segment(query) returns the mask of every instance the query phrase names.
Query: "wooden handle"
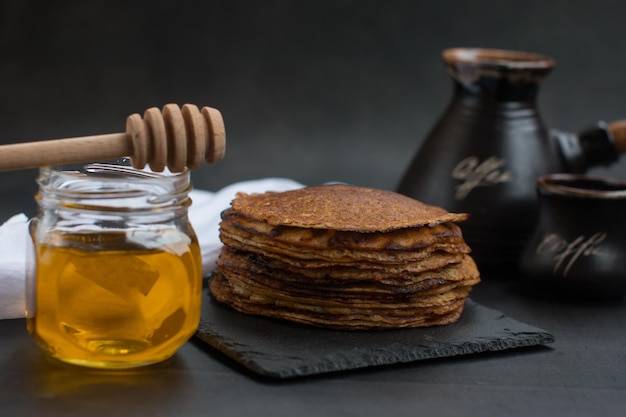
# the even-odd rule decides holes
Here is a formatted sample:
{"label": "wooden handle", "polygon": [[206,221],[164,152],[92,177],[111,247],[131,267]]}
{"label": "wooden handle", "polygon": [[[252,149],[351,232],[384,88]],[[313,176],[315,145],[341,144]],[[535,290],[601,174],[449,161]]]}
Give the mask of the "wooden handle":
{"label": "wooden handle", "polygon": [[225,151],[225,132],[223,120],[219,111],[205,106],[201,111],[196,105],[186,104],[181,108],[175,104],[168,104],[161,110],[153,107],[145,111],[143,119],[138,113],[127,117],[125,133],[119,133],[4,145],[0,146],[0,171],[32,168],[42,166],[94,161],[130,156],[133,166],[141,169],[148,163],[153,171],[162,171],[166,166],[173,172],[181,172],[184,168],[195,169],[201,166],[203,162],[214,163],[222,159]]}
{"label": "wooden handle", "polygon": [[81,137],[77,138],[52,140],[5,145],[0,146],[0,170],[14,170],[49,165],[54,165],[102,159],[109,159],[132,154],[132,144],[128,141],[126,133],[105,135]]}
{"label": "wooden handle", "polygon": [[608,129],[610,133],[613,138],[613,142],[617,152],[621,154],[626,152],[626,120],[618,120],[608,124]]}

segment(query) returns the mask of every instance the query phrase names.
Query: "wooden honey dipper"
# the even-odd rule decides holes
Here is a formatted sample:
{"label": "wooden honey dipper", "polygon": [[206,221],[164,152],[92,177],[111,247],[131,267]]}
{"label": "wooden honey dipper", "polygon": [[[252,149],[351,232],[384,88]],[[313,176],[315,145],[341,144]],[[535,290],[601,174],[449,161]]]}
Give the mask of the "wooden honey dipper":
{"label": "wooden honey dipper", "polygon": [[189,170],[199,168],[205,160],[209,164],[222,160],[225,150],[225,128],[221,114],[218,110],[208,107],[199,108],[192,104],[186,104],[181,107],[175,104],[166,104],[162,111],[155,107],[147,109],[142,117],[138,114],[131,114],[126,121],[126,132],[4,145],[0,145],[0,171],[109,159],[121,157],[130,157],[133,167],[141,169],[148,163],[152,171],[161,172],[167,166],[171,172],[181,172],[186,166]]}

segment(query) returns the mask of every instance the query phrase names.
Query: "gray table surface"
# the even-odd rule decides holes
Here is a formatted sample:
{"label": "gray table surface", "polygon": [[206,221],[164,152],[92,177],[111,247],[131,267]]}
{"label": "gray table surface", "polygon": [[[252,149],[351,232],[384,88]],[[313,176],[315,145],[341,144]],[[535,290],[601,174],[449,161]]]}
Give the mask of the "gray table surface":
{"label": "gray table surface", "polygon": [[114,415],[151,416],[324,416],[494,416],[581,416],[624,415],[626,408],[626,306],[623,302],[596,304],[566,303],[531,297],[518,291],[515,282],[486,278],[471,295],[474,300],[514,318],[550,330],[556,338],[555,343],[546,346],[444,359],[280,381],[259,378],[197,340],[192,339],[168,362],[149,369],[111,373],[83,370],[52,362],[46,358],[30,338],[22,319],[0,321],[0,408],[2,415],[39,416],[110,416]]}

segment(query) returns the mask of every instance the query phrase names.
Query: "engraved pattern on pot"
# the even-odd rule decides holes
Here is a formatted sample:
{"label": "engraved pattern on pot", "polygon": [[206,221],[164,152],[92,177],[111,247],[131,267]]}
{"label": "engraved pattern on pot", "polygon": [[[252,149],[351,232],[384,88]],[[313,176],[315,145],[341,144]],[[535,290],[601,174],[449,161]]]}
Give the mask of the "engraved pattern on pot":
{"label": "engraved pattern on pot", "polygon": [[457,179],[465,181],[456,187],[455,200],[464,200],[471,191],[480,186],[492,186],[498,184],[512,181],[513,177],[510,171],[504,169],[506,163],[505,159],[492,156],[481,162],[479,158],[475,156],[469,156],[458,163],[454,168],[452,172],[452,177]]}
{"label": "engraved pattern on pot", "polygon": [[603,255],[599,245],[606,239],[607,235],[605,232],[598,232],[587,238],[585,235],[581,235],[570,241],[554,233],[546,234],[542,241],[537,247],[535,251],[536,255],[554,254],[554,262],[553,275],[558,276],[567,277],[574,265],[581,257]]}

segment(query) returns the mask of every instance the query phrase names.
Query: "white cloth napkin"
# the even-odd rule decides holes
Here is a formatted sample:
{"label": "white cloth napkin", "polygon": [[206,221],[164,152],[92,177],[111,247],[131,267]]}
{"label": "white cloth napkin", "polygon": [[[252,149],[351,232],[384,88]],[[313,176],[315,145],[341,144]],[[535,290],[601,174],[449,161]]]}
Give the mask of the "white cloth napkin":
{"label": "white cloth napkin", "polygon": [[219,225],[221,212],[229,206],[236,193],[240,192],[255,193],[269,191],[286,191],[303,187],[303,185],[290,179],[276,178],[263,179],[240,182],[227,186],[215,193],[199,190],[194,190],[190,193],[192,204],[189,210],[190,221],[198,237],[202,255],[203,271],[204,276],[208,276],[215,267],[215,263],[221,249],[222,245],[219,239]]}
{"label": "white cloth napkin", "polygon": [[0,319],[24,317],[25,311],[25,280],[26,256],[28,229],[28,219],[26,215],[22,214],[17,214],[5,222],[0,228]]}
{"label": "white cloth napkin", "polygon": [[[200,190],[193,190],[190,194],[192,204],[189,210],[189,217],[192,225],[198,237],[202,255],[203,275],[208,276],[215,267],[216,261],[222,245],[219,239],[219,231],[220,213],[227,208],[237,192],[252,193],[270,191],[284,191],[303,187],[303,185],[290,179],[278,178],[266,178],[235,183],[215,192]],[[22,318],[25,314],[25,297],[26,253],[28,245],[28,218],[23,214],[17,214],[0,226],[0,319]]]}

